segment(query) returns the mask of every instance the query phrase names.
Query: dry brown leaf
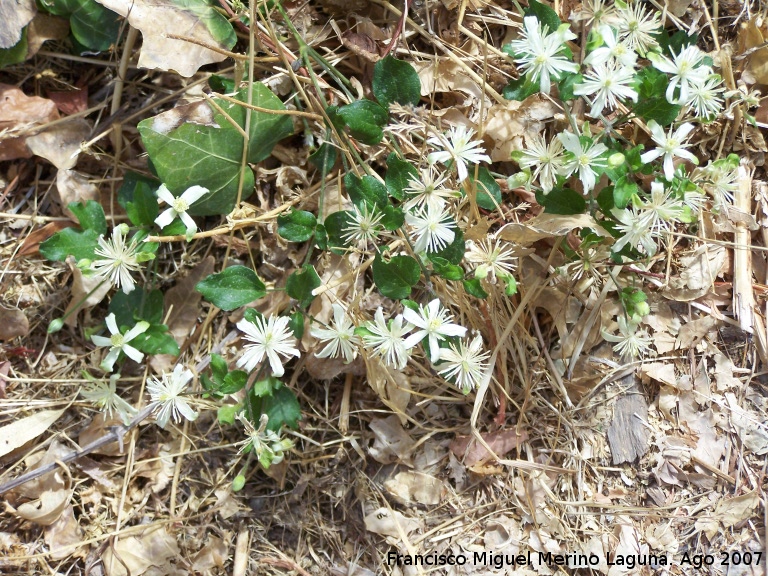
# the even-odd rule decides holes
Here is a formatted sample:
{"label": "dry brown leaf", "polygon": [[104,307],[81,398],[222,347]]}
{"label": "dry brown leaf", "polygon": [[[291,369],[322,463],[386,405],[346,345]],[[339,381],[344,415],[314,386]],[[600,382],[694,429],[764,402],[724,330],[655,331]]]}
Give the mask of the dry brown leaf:
{"label": "dry brown leaf", "polygon": [[26,256],[35,254],[39,252],[39,245],[56,233],[68,227],[74,227],[73,223],[62,221],[54,221],[48,223],[44,226],[36,229],[25,238],[18,252],[18,256]]}
{"label": "dry brown leaf", "polygon": [[193,43],[166,37],[171,31],[175,35],[195,39],[203,44],[216,47],[224,51],[228,50],[228,46],[217,42],[199,16],[195,15],[192,10],[183,9],[183,4],[177,5],[168,0],[97,0],[100,4],[127,19],[130,25],[142,32],[142,45],[138,62],[139,67],[149,69],[172,70],[187,78],[195,74],[200,67],[208,64],[220,62],[226,59],[226,55]]}
{"label": "dry brown leaf", "polygon": [[82,531],[74,515],[73,505],[68,504],[59,518],[47,527],[44,532],[44,538],[52,559],[57,560],[61,560],[73,556],[85,557],[88,553],[83,549],[78,549],[78,544],[82,543]]}
{"label": "dry brown leaf", "polygon": [[[78,325],[79,310],[92,307],[100,303],[111,289],[111,284],[96,276],[85,276],[80,268],[75,265],[68,259],[67,263],[69,264],[73,278],[71,290],[71,299],[64,313],[66,325],[74,327]],[[73,311],[78,308],[78,312]]]}
{"label": "dry brown leaf", "polygon": [[643,363],[640,367],[641,374],[659,382],[661,382],[677,389],[682,389],[675,374],[674,364],[670,363],[654,362],[656,363]]}
{"label": "dry brown leaf", "polygon": [[17,515],[26,520],[45,526],[51,525],[61,516],[68,505],[74,491],[67,489],[59,489],[57,490],[47,490],[41,493],[38,499],[34,501],[21,504],[16,510]]}
{"label": "dry brown leaf", "polygon": [[88,92],[87,87],[64,91],[51,91],[47,92],[47,96],[55,102],[59,111],[66,115],[73,115],[85,111],[88,107]]}
{"label": "dry brown leaf", "polygon": [[[739,46],[742,52],[761,46],[765,41],[765,22],[763,16],[755,13],[745,26],[739,28],[738,34]],[[746,82],[763,84],[768,83],[768,48],[762,47],[754,52],[748,57],[747,64],[742,77]]]}
{"label": "dry brown leaf", "polygon": [[467,467],[471,467],[484,461],[497,456],[502,457],[510,451],[516,448],[529,437],[527,432],[510,429],[489,433],[480,434],[493,452],[493,454],[473,436],[458,436],[450,443],[450,449]]}
{"label": "dry brown leaf", "polygon": [[543,131],[546,120],[551,120],[558,109],[552,101],[537,94],[528,98],[522,102],[513,100],[502,103],[495,103],[489,110],[483,133],[494,142],[494,146],[488,151],[493,162],[505,162],[510,160],[512,152],[526,148],[526,140],[533,138]]}
{"label": "dry brown leaf", "polygon": [[[34,154],[48,160],[60,170],[69,170],[75,166],[80,150],[81,143],[86,140],[91,132],[91,123],[84,119],[79,118],[52,127],[27,138],[27,146]],[[57,185],[61,195],[61,187],[67,183],[62,183],[61,178],[57,178]]]}
{"label": "dry brown leaf", "polygon": [[404,372],[392,369],[375,357],[365,359],[369,385],[379,396],[385,405],[391,409],[400,419],[404,425],[407,421],[405,412],[411,396],[411,387],[409,379]]}
{"label": "dry brown leaf", "polygon": [[69,169],[60,169],[57,174],[56,183],[56,187],[58,198],[63,210],[64,214],[72,220],[77,222],[77,218],[68,207],[71,202],[86,202],[90,200],[98,201],[99,197],[98,188],[90,181],[88,176]]}
{"label": "dry brown leaf", "polygon": [[[109,433],[111,427],[123,424],[119,417],[115,416],[111,418],[107,419],[103,413],[99,412],[93,418],[87,427],[78,435],[78,441],[81,446],[87,445]],[[109,456],[115,456],[121,454],[119,442],[113,442],[93,451],[92,454],[99,454]],[[119,393],[120,384],[118,380],[117,387]]]}
{"label": "dry brown leaf", "polygon": [[681,271],[678,276],[670,278],[670,287],[663,292],[664,296],[671,300],[687,302],[702,297],[710,291],[717,277],[723,268],[726,260],[726,252],[723,246],[702,245],[689,254],[680,257]]}
{"label": "dry brown leaf", "polygon": [[9,373],[11,365],[10,361],[4,361],[0,363],[0,399],[6,399],[6,387],[8,382],[7,377]]}
{"label": "dry brown leaf", "polygon": [[681,349],[685,350],[694,347],[714,329],[720,323],[717,319],[711,316],[706,316],[684,324],[680,329],[675,344],[675,349]]}
{"label": "dry brown leaf", "polygon": [[12,2],[0,2],[0,49],[6,49],[14,47],[21,39],[23,28],[34,18],[36,11],[36,5],[34,0],[15,0]]}
{"label": "dry brown leaf", "polygon": [[365,526],[368,531],[378,534],[395,538],[399,538],[403,535],[407,535],[420,528],[420,522],[416,519],[407,517],[398,511],[394,511],[382,507],[368,514],[364,519]]}
{"label": "dry brown leaf", "polygon": [[445,486],[441,480],[425,473],[407,471],[398,473],[395,477],[388,480],[384,483],[384,488],[391,494],[406,503],[416,502],[427,505],[434,505],[439,504],[445,491]]}
{"label": "dry brown leaf", "polygon": [[18,419],[0,428],[0,456],[3,456],[33,440],[48,430],[51,425],[64,413],[65,409],[58,410],[45,410],[34,413],[30,416]]}
{"label": "dry brown leaf", "polygon": [[35,17],[29,25],[27,38],[28,44],[27,58],[30,58],[36,54],[42,46],[45,41],[52,40],[62,40],[68,37],[69,31],[69,22],[67,19],[58,17],[39,11]]}
{"label": "dry brown leaf", "polygon": [[0,340],[5,341],[11,340],[17,337],[25,337],[29,332],[29,323],[25,313],[18,309],[6,309],[0,306]]}
{"label": "dry brown leaf", "polygon": [[523,223],[510,223],[502,227],[496,235],[500,238],[524,246],[528,246],[544,238],[551,238],[563,236],[576,229],[589,228],[599,235],[605,238],[611,238],[610,234],[603,227],[599,225],[593,217],[587,214],[569,215],[560,215],[544,213]]}
{"label": "dry brown leaf", "polygon": [[192,561],[192,569],[197,573],[212,573],[214,568],[222,569],[227,560],[229,545],[225,540],[216,536],[209,536],[207,541],[203,548],[195,555]]}
{"label": "dry brown leaf", "polygon": [[753,516],[753,510],[760,504],[760,498],[758,492],[754,491],[743,495],[731,498],[723,498],[717,504],[713,513],[714,517],[718,518],[724,528],[729,528]]}
{"label": "dry brown leaf", "polygon": [[400,461],[408,465],[411,464],[415,442],[404,429],[399,418],[395,414],[385,418],[374,418],[369,425],[375,436],[375,441],[369,452],[375,460],[384,464]]}
{"label": "dry brown leaf", "polygon": [[159,446],[155,446],[153,450],[144,452],[140,456],[139,461],[136,466],[134,472],[135,476],[146,478],[150,480],[148,487],[153,493],[157,494],[166,488],[170,482],[174,474],[175,462],[172,455],[179,450],[180,443],[175,441],[175,447],[168,443],[163,444]]}
{"label": "dry brown leaf", "polygon": [[174,286],[165,293],[165,312],[167,316],[166,323],[170,332],[179,345],[183,345],[186,339],[191,333],[197,322],[199,311],[199,305],[202,295],[195,290],[195,285],[213,272],[215,261],[214,256],[208,256],[199,263],[184,277],[178,280]]}
{"label": "dry brown leaf", "polygon": [[113,547],[106,547],[102,557],[103,566],[107,576],[140,576],[154,567],[154,573],[175,574],[174,566],[170,561],[178,556],[180,551],[175,538],[169,534],[165,526],[154,526],[149,528],[140,536],[134,536],[118,539]]}
{"label": "dry brown leaf", "polygon": [[58,118],[59,114],[53,101],[36,96],[28,97],[17,87],[4,84],[0,84],[0,161],[31,157],[33,153],[26,147],[26,137],[34,132],[35,127]]}
{"label": "dry brown leaf", "polygon": [[468,76],[463,68],[453,61],[446,59],[440,59],[436,61],[411,62],[412,66],[416,69],[421,85],[421,96],[428,96],[434,93],[453,92],[459,92],[466,96],[465,101],[458,105],[465,105],[478,102],[484,98],[483,90],[472,78]]}

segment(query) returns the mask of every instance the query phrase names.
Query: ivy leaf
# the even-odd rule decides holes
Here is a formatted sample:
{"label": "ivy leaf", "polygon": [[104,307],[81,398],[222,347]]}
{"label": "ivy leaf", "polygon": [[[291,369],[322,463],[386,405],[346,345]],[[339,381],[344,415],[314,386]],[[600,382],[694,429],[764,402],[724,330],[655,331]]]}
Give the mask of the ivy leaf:
{"label": "ivy leaf", "polygon": [[286,240],[294,242],[303,242],[311,238],[314,234],[317,222],[316,218],[311,212],[292,209],[288,214],[282,214],[277,218],[278,228],[278,234]]}
{"label": "ivy leaf", "polygon": [[39,251],[46,258],[53,261],[64,261],[70,254],[77,260],[87,259],[91,260],[95,258],[95,250],[98,245],[98,239],[100,235],[94,230],[79,230],[72,228],[67,228],[58,232],[45,241],[40,244]]}
{"label": "ivy leaf", "polygon": [[429,259],[433,265],[433,272],[437,275],[449,280],[456,281],[464,279],[464,270],[459,266],[452,264],[444,258],[436,256],[430,256]]}
{"label": "ivy leaf", "polygon": [[315,297],[311,292],[321,285],[321,281],[316,271],[311,265],[307,264],[300,269],[292,273],[286,280],[286,293],[290,296],[298,301],[300,307],[305,308],[310,304]]}
{"label": "ivy leaf", "polygon": [[393,256],[388,263],[384,261],[380,253],[377,253],[372,268],[374,282],[383,296],[397,300],[408,297],[411,292],[411,288],[419,282],[421,272],[418,262],[410,256]]}
{"label": "ivy leaf", "polygon": [[268,416],[267,430],[278,431],[284,424],[292,429],[296,429],[301,416],[301,409],[296,395],[287,387],[283,385],[273,391],[271,396],[264,397],[262,404],[262,412]]}
{"label": "ivy leaf", "polygon": [[536,201],[545,208],[545,212],[552,214],[566,215],[581,214],[585,213],[586,207],[586,202],[583,196],[574,190],[566,188],[555,188],[546,195],[542,192],[537,190],[536,197]]}
{"label": "ivy leaf", "polygon": [[409,182],[414,179],[419,180],[419,174],[415,167],[411,163],[400,159],[394,151],[387,157],[387,171],[385,177],[385,183],[388,194],[392,197],[398,200],[403,200],[405,196],[404,190],[409,187]]}
{"label": "ivy leaf", "polygon": [[421,85],[418,75],[412,65],[389,55],[375,63],[372,84],[373,94],[380,103],[387,106],[394,102],[404,105],[415,105],[419,103],[421,96]]}
{"label": "ivy leaf", "polygon": [[73,202],[68,205],[69,208],[77,218],[80,225],[83,230],[92,230],[99,234],[106,234],[107,230],[107,224],[103,208],[99,203],[89,199],[86,203]]}
{"label": "ivy leaf", "polygon": [[361,179],[349,172],[344,178],[344,186],[351,200],[361,211],[366,204],[369,208],[378,207],[381,211],[387,206],[388,202],[387,188],[374,177],[367,175]]}
{"label": "ivy leaf", "polygon": [[529,0],[529,6],[525,11],[525,16],[535,16],[542,25],[547,26],[549,33],[555,32],[562,23],[556,12],[551,8],[535,0]]}
{"label": "ivy leaf", "polygon": [[488,210],[495,210],[502,202],[501,190],[499,185],[486,167],[482,166],[478,168],[478,177],[475,181],[474,176],[471,172],[469,179],[474,183],[476,191],[476,200],[479,207]]}
{"label": "ivy leaf", "polygon": [[82,46],[91,51],[105,51],[117,42],[120,26],[120,17],[94,0],[39,0],[42,7],[51,14],[69,19],[72,35]]}
{"label": "ivy leaf", "polygon": [[354,102],[338,109],[338,113],[350,129],[351,136],[364,144],[373,145],[378,144],[383,138],[383,127],[386,123],[388,119],[388,113],[384,108],[372,101],[363,99]]}
{"label": "ivy leaf", "polygon": [[[209,189],[210,193],[191,206],[189,214],[203,216],[229,213],[234,207],[238,190],[244,141],[239,131],[234,128],[227,117],[217,111],[213,111],[204,104],[198,104],[203,112],[212,114],[212,122],[205,124],[185,122],[175,128],[170,118],[163,115],[140,122],[138,128],[152,163],[159,177],[174,196],[178,196],[192,185],[199,185]],[[250,141],[247,157],[248,163],[257,163],[269,156],[276,143],[293,132],[293,124],[289,116],[251,110]],[[285,110],[284,105],[265,85],[257,82],[253,86],[252,105],[273,110]],[[245,126],[246,112],[245,107],[220,99],[213,100],[240,127]],[[246,166],[242,190],[250,191],[254,184],[252,171]],[[247,89],[242,89],[234,98],[241,101],[247,101]],[[179,110],[173,118],[178,119]]]}
{"label": "ivy leaf", "polygon": [[177,356],[180,352],[179,345],[169,332],[167,326],[160,324],[151,326],[148,330],[131,341],[131,344],[146,354],[167,354]]}
{"label": "ivy leaf", "polygon": [[223,377],[221,387],[216,391],[221,394],[234,394],[243,389],[246,385],[248,377],[248,373],[241,370],[234,370],[229,372]]}
{"label": "ivy leaf", "polygon": [[209,301],[222,310],[230,311],[250,303],[266,295],[266,287],[253,270],[244,266],[232,266],[219,273],[211,275],[196,285],[195,289],[199,292]]}

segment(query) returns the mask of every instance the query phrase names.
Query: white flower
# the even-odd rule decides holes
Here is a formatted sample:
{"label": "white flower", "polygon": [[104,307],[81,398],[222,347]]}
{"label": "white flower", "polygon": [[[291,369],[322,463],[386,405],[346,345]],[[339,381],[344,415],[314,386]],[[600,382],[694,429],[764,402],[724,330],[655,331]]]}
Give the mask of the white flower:
{"label": "white flower", "polygon": [[698,165],[698,159],[690,152],[685,149],[688,145],[685,141],[690,133],[694,128],[694,124],[686,123],[682,124],[674,131],[670,127],[669,134],[665,133],[662,127],[656,121],[652,120],[648,123],[652,138],[659,147],[649,151],[641,155],[641,161],[644,163],[649,163],[663,155],[663,167],[666,180],[672,180],[675,170],[673,160],[674,156],[686,159]]}
{"label": "white flower", "polygon": [[126,245],[125,237],[129,229],[124,223],[113,229],[111,240],[105,240],[102,234],[98,240],[99,246],[95,250],[95,254],[104,258],[94,260],[90,267],[96,276],[109,280],[112,285],[122,289],[127,294],[133,291],[135,287],[135,283],[130,273],[140,269],[137,259],[137,243],[134,239]]}
{"label": "white flower", "polygon": [[510,244],[494,237],[490,236],[479,242],[467,241],[467,250],[464,257],[467,261],[478,265],[475,270],[475,278],[486,278],[490,272],[492,284],[496,282],[496,277],[507,277],[513,274],[515,267],[514,261],[515,257]]}
{"label": "white flower", "polygon": [[158,202],[163,201],[170,206],[155,219],[155,223],[159,228],[164,228],[172,223],[178,216],[185,225],[188,239],[196,232],[197,228],[196,223],[187,212],[191,206],[193,204],[202,197],[210,192],[209,189],[196,185],[189,188],[179,197],[174,197],[165,185],[162,183],[156,193],[158,197]]}
{"label": "white flower", "polygon": [[623,7],[618,5],[619,20],[618,24],[620,36],[630,48],[644,54],[650,49],[658,45],[653,36],[661,31],[661,24],[658,14],[654,11],[646,12],[640,0],[631,0]]}
{"label": "white flower", "polygon": [[296,341],[288,326],[289,318],[284,316],[279,317],[273,315],[267,320],[261,316],[257,316],[254,322],[244,319],[240,320],[237,324],[238,329],[245,333],[245,339],[254,343],[245,346],[245,351],[237,363],[238,367],[244,367],[246,371],[251,372],[266,357],[269,361],[273,375],[279,377],[284,374],[284,369],[280,355],[287,357],[292,356],[299,357],[300,353],[296,346]]}
{"label": "white flower", "polygon": [[92,335],[91,339],[97,346],[104,347],[110,346],[110,350],[102,362],[100,366],[105,372],[111,372],[115,362],[121,352],[138,363],[143,360],[144,354],[128,344],[138,336],[148,330],[150,326],[149,322],[141,321],[123,335],[117,326],[115,314],[111,313],[105,318],[105,322],[111,334],[109,338],[97,335]]}
{"label": "white flower", "polygon": [[435,206],[441,208],[445,206],[447,200],[458,197],[458,193],[454,190],[448,189],[443,186],[449,175],[438,173],[432,167],[425,170],[421,170],[421,177],[417,178],[411,177],[408,184],[403,191],[412,196],[404,204],[405,209],[411,209],[415,207],[428,206]]}
{"label": "white flower", "polygon": [[363,336],[364,344],[372,349],[373,353],[382,358],[385,364],[398,370],[404,369],[408,361],[409,354],[404,337],[412,328],[411,324],[405,323],[403,316],[399,314],[391,321],[389,325],[385,322],[382,309],[380,306],[375,313],[374,322],[367,322],[365,327],[370,333]]}
{"label": "white flower", "polygon": [[679,220],[682,216],[684,212],[684,207],[682,201],[675,197],[674,193],[670,190],[665,188],[663,183],[657,182],[651,183],[651,193],[650,197],[647,201],[643,202],[641,206],[644,211],[643,217],[647,219],[649,228],[655,232],[669,231],[670,227],[670,223]]}
{"label": "white flower", "polygon": [[613,0],[606,4],[606,0],[585,0],[582,4],[582,9],[576,13],[572,13],[571,18],[572,21],[585,21],[587,26],[598,27],[605,25],[613,25],[618,23],[619,19],[614,6]]}
{"label": "white flower", "polygon": [[[687,102],[689,95],[689,89],[696,84],[703,84],[712,73],[712,68],[701,63],[707,55],[694,45],[689,45],[676,54],[670,49],[673,57],[672,61],[664,55],[653,54],[649,56],[655,68],[672,76],[666,91],[666,98],[671,103]],[[674,99],[674,91],[679,85],[680,91],[679,98]]]}
{"label": "white flower", "polygon": [[609,64],[614,63],[628,68],[633,69],[637,60],[637,55],[634,51],[626,42],[620,41],[617,31],[610,27],[604,26],[598,30],[604,42],[604,46],[599,47],[591,51],[584,61],[585,65]]}
{"label": "white flower", "polygon": [[454,241],[456,224],[445,208],[432,205],[427,205],[426,209],[422,208],[412,213],[406,213],[405,218],[406,223],[413,228],[414,251],[418,253],[427,252],[437,252]]}
{"label": "white flower", "polygon": [[633,248],[638,249],[642,247],[646,255],[650,256],[654,254],[657,248],[655,240],[657,234],[651,227],[651,219],[648,213],[639,212],[634,207],[628,206],[625,210],[613,209],[612,213],[619,222],[616,226],[617,230],[623,233],[613,246],[613,252],[620,252],[624,246],[629,245]]}
{"label": "white flower", "polygon": [[724,91],[721,78],[716,75],[712,75],[704,83],[694,83],[690,85],[688,98],[685,102],[686,107],[695,113],[698,117],[705,118],[711,118],[718,115],[722,109],[723,101],[720,97]]}
{"label": "white flower", "polygon": [[637,101],[638,96],[637,92],[627,85],[635,78],[633,69],[623,66],[618,67],[604,64],[594,64],[592,71],[586,73],[583,82],[575,85],[574,94],[582,96],[595,95],[589,116],[596,117],[607,107],[612,109],[616,107],[619,98]]}
{"label": "white flower", "polygon": [[521,168],[534,168],[532,176],[539,179],[539,183],[545,193],[550,192],[555,185],[557,176],[563,169],[565,159],[562,143],[558,138],[552,138],[547,144],[542,134],[537,134],[531,138],[525,137],[529,148],[524,149],[518,163]]}
{"label": "white flower", "polygon": [[326,329],[313,325],[309,331],[312,336],[323,342],[327,342],[326,346],[314,356],[320,358],[338,358],[340,353],[344,358],[345,363],[351,363],[357,356],[356,345],[360,343],[359,337],[354,333],[355,327],[341,304],[336,303],[332,305],[333,315],[333,321]]}
{"label": "white flower", "polygon": [[341,237],[345,240],[357,244],[367,244],[368,241],[376,239],[382,228],[380,223],[385,215],[373,208],[369,211],[367,204],[364,204],[362,211],[355,204],[351,212],[351,216],[345,228],[343,228]]}
{"label": "white flower", "polygon": [[133,406],[116,394],[116,381],[120,378],[120,374],[114,374],[110,376],[109,381],[91,379],[89,375],[85,374],[92,382],[80,390],[80,395],[97,406],[104,413],[111,418],[114,411],[119,415],[124,424],[128,424],[137,411]]}
{"label": "white flower", "polygon": [[549,94],[552,76],[557,80],[562,72],[577,73],[579,68],[577,64],[571,61],[561,52],[566,42],[577,38],[564,24],[557,30],[549,31],[547,27],[542,25],[535,16],[526,16],[524,20],[524,29],[521,38],[510,43],[512,49],[518,56],[515,61],[525,73],[529,75],[533,82],[539,81],[540,91]]}
{"label": "white flower", "polygon": [[697,168],[693,173],[692,178],[703,190],[711,195],[714,201],[713,205],[713,209],[717,211],[726,205],[731,205],[734,201],[734,195],[739,191],[738,170],[738,166],[727,161],[719,160],[703,168]]}
{"label": "white flower", "polygon": [[607,147],[601,143],[595,143],[590,139],[589,143],[583,144],[579,136],[570,132],[563,132],[557,135],[566,150],[572,154],[572,158],[568,159],[564,165],[564,175],[569,176],[578,170],[578,177],[582,182],[585,194],[592,190],[596,183],[596,175],[594,169],[607,166],[605,160],[599,157],[607,151]]}
{"label": "white flower", "polygon": [[180,422],[182,416],[189,421],[193,421],[198,417],[198,413],[192,409],[187,401],[182,395],[188,383],[193,377],[192,372],[184,369],[181,365],[176,365],[171,374],[163,373],[160,378],[153,377],[147,381],[147,391],[153,404],[157,404],[156,422],[161,428],[165,428],[172,416],[174,422]]}
{"label": "white flower", "polygon": [[613,335],[602,329],[603,338],[607,341],[616,343],[612,349],[623,357],[635,358],[651,351],[650,345],[651,340],[645,330],[638,330],[638,324],[628,320],[623,316],[618,316],[617,321],[619,329],[619,335]]}
{"label": "white flower", "polygon": [[405,339],[405,347],[410,349],[422,340],[428,338],[431,362],[435,363],[439,360],[440,354],[439,342],[447,337],[457,336],[462,337],[466,334],[466,328],[456,324],[451,323],[448,310],[442,306],[439,299],[434,299],[425,306],[420,306],[418,312],[406,307],[403,312],[404,318],[413,325],[419,329]]}
{"label": "white flower", "polygon": [[456,346],[452,344],[447,348],[441,348],[439,358],[445,362],[439,366],[438,373],[448,379],[453,379],[455,383],[466,395],[477,386],[488,367],[486,361],[490,356],[489,351],[483,351],[483,343],[481,335],[477,335],[468,345],[464,339]]}
{"label": "white flower", "polygon": [[437,162],[445,164],[451,161],[455,162],[458,173],[458,182],[463,182],[468,176],[467,164],[477,164],[481,162],[491,162],[490,156],[486,155],[481,142],[477,140],[471,140],[476,131],[465,126],[456,126],[450,128],[446,136],[436,136],[428,139],[428,143],[445,149],[430,153],[427,159],[430,164]]}

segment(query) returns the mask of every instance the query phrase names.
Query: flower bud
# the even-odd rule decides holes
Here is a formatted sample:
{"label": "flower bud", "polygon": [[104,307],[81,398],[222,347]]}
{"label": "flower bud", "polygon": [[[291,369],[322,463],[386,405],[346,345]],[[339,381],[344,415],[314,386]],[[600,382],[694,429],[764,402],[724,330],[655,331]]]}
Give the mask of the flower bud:
{"label": "flower bud", "polygon": [[626,159],[623,153],[618,152],[611,155],[608,159],[608,166],[615,168],[620,166],[625,163]]}
{"label": "flower bud", "polygon": [[57,318],[52,320],[49,325],[47,331],[48,334],[52,334],[58,332],[63,328],[64,322],[63,318]]}

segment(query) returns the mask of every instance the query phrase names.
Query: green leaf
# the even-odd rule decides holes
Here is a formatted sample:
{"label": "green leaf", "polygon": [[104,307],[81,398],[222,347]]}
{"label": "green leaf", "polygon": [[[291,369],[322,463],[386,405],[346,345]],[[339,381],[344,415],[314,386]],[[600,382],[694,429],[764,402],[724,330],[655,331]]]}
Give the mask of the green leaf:
{"label": "green leaf", "polygon": [[384,105],[388,105],[394,102],[404,105],[410,104],[415,105],[419,103],[420,99],[421,84],[417,72],[410,63],[398,60],[389,55],[375,63],[372,84],[372,91],[377,100]]}
{"label": "green leaf", "polygon": [[335,147],[327,142],[323,142],[309,157],[309,161],[319,170],[324,174],[328,174],[335,164],[337,157],[337,152]]}
{"label": "green leaf", "polygon": [[421,271],[418,262],[410,256],[393,256],[388,263],[384,261],[380,253],[377,253],[372,268],[374,282],[381,294],[394,300],[406,298],[410,295],[412,287],[418,283],[421,275]]}
{"label": "green leaf", "polygon": [[213,73],[208,80],[209,86],[211,90],[218,93],[227,94],[231,93],[235,91],[235,83],[233,79]]}
{"label": "green leaf", "polygon": [[82,46],[92,51],[105,51],[117,42],[120,26],[120,19],[118,15],[104,7],[94,0],[39,0],[42,7],[53,15],[69,18],[72,35]]}
{"label": "green leaf", "polygon": [[305,308],[310,304],[315,297],[312,293],[313,290],[321,285],[321,281],[316,271],[311,265],[307,264],[300,269],[295,271],[287,278],[285,288],[288,295],[299,301],[299,306]]}
{"label": "green leaf", "polygon": [[395,207],[391,205],[387,205],[383,211],[384,215],[381,222],[385,229],[391,231],[398,230],[404,223],[404,219],[405,215],[401,207]]}
{"label": "green leaf", "polygon": [[304,319],[304,315],[301,311],[297,311],[290,316],[289,326],[295,338],[299,340],[303,337],[305,324]]}
{"label": "green leaf", "polygon": [[228,424],[230,425],[234,423],[236,414],[242,409],[242,406],[238,404],[239,405],[223,405],[218,408],[217,413],[217,418],[220,424]]}
{"label": "green leaf", "polygon": [[583,75],[579,74],[568,74],[558,83],[560,99],[565,102],[566,101],[574,100],[576,96],[574,92],[575,85],[583,82]]}
{"label": "green leaf", "polygon": [[159,325],[153,325],[145,332],[136,337],[137,338],[130,343],[138,349],[147,354],[167,354],[177,356],[180,352],[180,348],[172,335],[168,333],[168,327],[161,324]]}
{"label": "green leaf", "polygon": [[313,236],[317,222],[316,218],[311,212],[295,210],[292,209],[288,214],[282,214],[277,218],[278,228],[278,234],[285,239],[294,242],[303,242],[309,239]]}
{"label": "green leaf", "polygon": [[[170,130],[154,118],[141,121],[138,126],[143,142],[158,176],[176,197],[193,185],[199,185],[207,188],[212,192],[190,207],[189,214],[201,216],[230,213],[237,197],[241,168],[243,139],[240,133],[223,114],[213,111],[213,118],[216,125],[204,125],[188,122]],[[292,117],[251,110],[250,141],[247,157],[248,164],[257,163],[269,156],[276,143],[293,132]],[[257,82],[253,86],[253,105],[274,110],[285,110],[281,101],[263,84]],[[246,109],[234,103],[214,98],[215,102],[241,127],[245,126]],[[254,184],[252,171],[246,166],[243,187],[245,198],[250,194]],[[237,100],[247,101],[247,88],[234,95]]]}
{"label": "green leaf", "polygon": [[138,287],[128,294],[121,291],[116,292],[110,301],[109,312],[115,314],[117,326],[133,327],[138,321],[146,321],[153,325],[162,325],[164,313],[164,300],[163,293],[157,289],[150,291]]}
{"label": "green leaf", "polygon": [[[132,223],[137,226],[153,226],[159,212],[158,202],[155,192],[159,185],[158,181],[133,172],[127,172],[124,177],[122,185],[118,192],[118,202],[125,210]],[[181,235],[186,229],[182,223]]]}
{"label": "green leaf", "polygon": [[515,80],[510,81],[504,88],[502,92],[503,97],[508,100],[522,101],[530,96],[539,92],[540,90],[540,85],[531,81],[528,75],[526,74]]}
{"label": "green leaf", "polygon": [[585,213],[586,207],[586,202],[583,196],[574,190],[566,188],[554,188],[551,192],[545,195],[540,191],[536,191],[536,201],[545,208],[545,212],[552,214],[569,215]]}
{"label": "green leaf", "polygon": [[64,261],[70,254],[78,261],[84,259],[92,260],[95,256],[95,250],[98,245],[99,234],[93,230],[80,231],[73,228],[67,228],[55,234],[47,240],[41,243],[39,248],[41,255],[50,260],[57,261]]}
{"label": "green leaf", "polygon": [[210,302],[222,310],[230,311],[250,303],[266,295],[266,287],[253,270],[244,266],[232,266],[219,273],[211,275],[196,285],[195,289],[199,292]]}
{"label": "green leaf", "polygon": [[218,393],[223,394],[233,394],[238,392],[243,389],[246,385],[248,377],[248,373],[241,370],[233,370],[225,375],[222,381],[222,386],[219,388]]}
{"label": "green leaf", "polygon": [[653,119],[662,126],[666,126],[672,123],[680,112],[681,106],[669,103],[666,98],[666,91],[669,81],[665,74],[651,66],[646,66],[639,71],[635,78],[635,87],[638,94],[638,102],[633,109],[634,113],[647,121]]}
{"label": "green leaf", "polygon": [[0,69],[15,64],[22,62],[26,59],[28,52],[28,37],[27,35],[28,27],[25,26],[22,31],[22,35],[20,39],[13,47],[5,49],[0,49]]}
{"label": "green leaf", "polygon": [[539,22],[543,25],[547,26],[549,33],[555,32],[562,23],[556,12],[551,8],[535,0],[529,0],[529,6],[525,11],[525,16],[535,15]]}
{"label": "green leaf", "polygon": [[378,144],[383,138],[383,132],[382,128],[386,123],[388,119],[388,112],[378,104],[369,100],[359,100],[338,109],[338,113],[350,129],[352,137],[365,144],[372,145]]}
{"label": "green leaf", "polygon": [[268,420],[267,429],[277,432],[284,425],[295,430],[298,426],[298,422],[301,417],[301,408],[296,396],[287,386],[282,386],[275,390],[272,395],[264,398],[262,405],[262,412],[268,416]]}
{"label": "green leaf", "polygon": [[218,383],[223,383],[224,379],[228,372],[228,368],[226,360],[220,354],[213,353],[211,356],[210,366],[213,380]]}
{"label": "green leaf", "polygon": [[381,211],[388,205],[388,196],[386,187],[374,177],[367,175],[360,179],[352,173],[348,173],[344,178],[344,186],[352,202],[361,210],[366,204],[369,208],[378,207]]}
{"label": "green leaf", "polygon": [[344,228],[346,227],[349,220],[350,215],[349,211],[338,211],[327,216],[323,224],[327,235],[329,247],[344,247],[346,244],[342,237]]}
{"label": "green leaf", "polygon": [[387,171],[385,177],[385,184],[389,195],[398,200],[403,200],[405,196],[404,190],[409,187],[409,182],[413,179],[420,180],[419,174],[415,167],[410,163],[401,159],[393,152],[387,157]]}
{"label": "green leaf", "polygon": [[638,186],[635,182],[631,180],[625,175],[618,179],[614,187],[613,195],[615,207],[621,209],[626,208],[633,196],[637,194],[639,190]]}
{"label": "green leaf", "polygon": [[463,287],[467,293],[480,299],[484,299],[487,298],[488,294],[482,287],[481,282],[479,279],[463,280]]}
{"label": "green leaf", "polygon": [[451,264],[456,265],[460,264],[464,257],[465,251],[465,244],[463,232],[459,229],[456,229],[454,239],[452,243],[441,250],[434,253],[430,256],[430,259],[436,257],[444,259]]}
{"label": "green leaf", "polygon": [[98,234],[107,234],[107,224],[103,208],[99,203],[89,199],[86,203],[73,202],[68,205],[69,208],[77,218],[80,225],[83,230],[92,230]]}
{"label": "green leaf", "polygon": [[601,211],[606,215],[610,215],[613,208],[615,208],[613,190],[613,186],[606,186],[599,192],[596,199]]}
{"label": "green leaf", "polygon": [[502,201],[501,191],[500,187],[487,168],[481,165],[478,169],[478,177],[475,181],[474,174],[470,173],[469,179],[475,184],[476,194],[476,200],[479,207],[488,210],[496,210]]}
{"label": "green leaf", "polygon": [[452,264],[447,260],[437,256],[430,256],[429,259],[433,265],[433,272],[437,275],[449,280],[456,281],[464,279],[464,270],[459,266]]}

